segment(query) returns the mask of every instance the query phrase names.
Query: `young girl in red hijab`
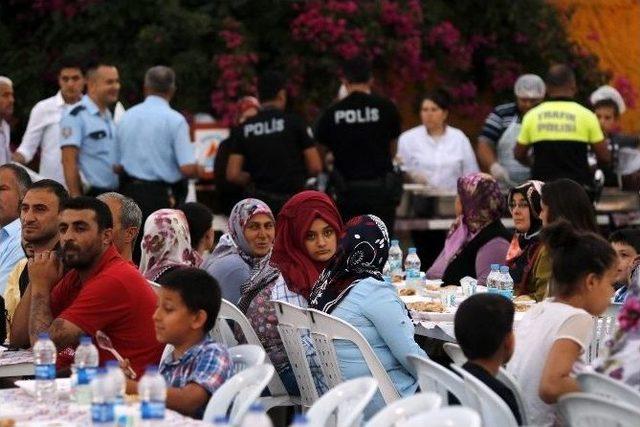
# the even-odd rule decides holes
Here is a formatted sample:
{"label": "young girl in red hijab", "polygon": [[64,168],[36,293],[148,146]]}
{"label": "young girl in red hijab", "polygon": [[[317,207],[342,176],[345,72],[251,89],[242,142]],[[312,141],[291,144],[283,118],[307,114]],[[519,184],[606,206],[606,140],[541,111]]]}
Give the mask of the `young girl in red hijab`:
{"label": "young girl in red hijab", "polygon": [[[276,221],[276,234],[270,262],[280,271],[280,277],[264,289],[253,299],[246,314],[255,330],[289,393],[293,395],[299,395],[298,387],[277,328],[277,320],[271,300],[280,300],[306,308],[311,289],[322,271],[335,254],[339,237],[343,227],[342,219],[332,199],[325,194],[317,191],[304,191],[297,194],[287,201],[280,211]],[[320,394],[327,389],[310,337],[306,334],[303,338],[313,377]]]}

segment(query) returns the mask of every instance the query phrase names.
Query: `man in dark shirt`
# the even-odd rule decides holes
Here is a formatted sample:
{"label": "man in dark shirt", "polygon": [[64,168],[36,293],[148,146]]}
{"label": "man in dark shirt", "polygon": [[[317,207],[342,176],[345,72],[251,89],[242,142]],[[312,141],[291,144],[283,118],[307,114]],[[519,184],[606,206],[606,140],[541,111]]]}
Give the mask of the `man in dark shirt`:
{"label": "man in dark shirt", "polygon": [[501,366],[509,361],[515,348],[515,341],[513,331],[514,306],[511,301],[498,294],[483,293],[471,296],[461,303],[456,313],[454,321],[454,330],[457,341],[468,360],[462,367],[486,385],[501,398],[503,399],[512,412],[519,425],[523,424],[515,396],[512,390],[495,378]]}
{"label": "man in dark shirt", "polygon": [[392,233],[395,216],[395,211],[402,189],[400,176],[394,174],[392,161],[396,154],[398,137],[400,133],[400,117],[397,109],[392,102],[384,98],[371,94],[372,77],[370,63],[362,58],[356,58],[345,62],[343,67],[344,83],[348,94],[345,98],[331,106],[323,113],[318,122],[315,135],[319,143],[333,154],[335,161],[332,179],[336,192],[338,206],[345,221],[355,216],[363,214],[375,214],[385,221],[388,228]]}
{"label": "man in dark shirt", "polygon": [[248,194],[267,203],[275,214],[292,195],[304,189],[306,178],[321,173],[322,163],[318,152],[302,119],[295,115],[285,112],[287,97],[284,77],[278,72],[266,72],[260,78],[258,84],[259,100],[261,105],[258,114],[245,121],[234,136],[226,172],[227,179],[233,183],[246,187],[252,184],[253,189],[247,189]]}

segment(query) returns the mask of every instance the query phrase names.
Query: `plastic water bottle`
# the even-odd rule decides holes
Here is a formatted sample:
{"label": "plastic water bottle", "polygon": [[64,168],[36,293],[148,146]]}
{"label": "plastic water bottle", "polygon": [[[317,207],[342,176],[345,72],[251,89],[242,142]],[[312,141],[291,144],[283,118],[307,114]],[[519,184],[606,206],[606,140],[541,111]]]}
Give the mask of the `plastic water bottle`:
{"label": "plastic water bottle", "polygon": [[261,403],[257,402],[251,405],[247,413],[242,420],[241,427],[273,427],[271,420],[265,412],[264,408]]}
{"label": "plastic water bottle", "polygon": [[158,371],[158,365],[149,365],[146,370],[138,385],[138,392],[141,402],[141,417],[143,421],[163,420],[165,415],[165,411],[166,391],[167,387],[164,379]]}
{"label": "plastic water bottle", "polygon": [[91,404],[91,397],[90,382],[96,375],[99,364],[99,356],[97,348],[92,343],[91,337],[84,335],[80,339],[80,344],[76,349],[74,359],[75,377],[74,386],[74,396],[77,403],[83,405],[87,405]]}
{"label": "plastic water bottle", "polygon": [[499,287],[500,265],[498,264],[491,264],[491,270],[486,280],[487,291],[490,293],[499,293]]}
{"label": "plastic water bottle", "polygon": [[110,377],[107,372],[106,368],[99,368],[97,373],[91,381],[90,385],[91,393],[91,416],[93,425],[98,425],[113,424],[115,419],[115,407],[114,403],[115,397],[115,389]]}
{"label": "plastic water bottle", "polygon": [[395,239],[391,241],[391,245],[389,251],[388,260],[390,271],[390,275],[393,279],[394,276],[402,276],[402,268],[403,254],[402,250],[399,245],[399,241]]}
{"label": "plastic water bottle", "polygon": [[48,333],[39,333],[38,339],[33,348],[34,356],[36,402],[41,403],[50,403],[56,401],[56,385],[55,381],[56,375],[56,368],[55,368],[57,352],[55,345],[50,339]]}
{"label": "plastic water bottle", "polygon": [[418,289],[420,282],[420,270],[421,262],[416,252],[416,248],[409,248],[407,257],[404,264],[406,276],[406,287],[410,289]]}
{"label": "plastic water bottle", "polygon": [[290,427],[305,427],[309,425],[309,423],[308,419],[305,414],[301,413],[295,413],[293,421]]}
{"label": "plastic water bottle", "polygon": [[115,404],[119,405],[123,404],[126,388],[126,378],[124,374],[120,368],[118,361],[114,360],[110,360],[106,362],[107,372],[109,376],[110,380],[113,385],[114,389],[114,394]]}
{"label": "plastic water bottle", "polygon": [[513,299],[513,293],[514,283],[512,278],[510,275],[508,266],[503,266],[500,268],[501,278],[501,284],[500,293],[504,296],[509,299]]}

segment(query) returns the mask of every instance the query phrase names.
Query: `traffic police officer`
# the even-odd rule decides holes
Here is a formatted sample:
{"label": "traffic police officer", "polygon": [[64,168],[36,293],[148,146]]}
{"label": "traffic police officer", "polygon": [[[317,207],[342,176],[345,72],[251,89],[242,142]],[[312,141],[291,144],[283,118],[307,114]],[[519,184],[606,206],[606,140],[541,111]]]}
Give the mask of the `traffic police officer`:
{"label": "traffic police officer", "polygon": [[400,118],[397,108],[390,100],[371,94],[372,77],[370,63],[365,58],[355,58],[345,62],[343,68],[344,82],[348,95],[327,109],[319,119],[315,134],[318,142],[332,152],[335,160],[332,182],[336,192],[337,204],[345,221],[355,216],[363,214],[374,214],[381,217],[392,234],[395,218],[395,212],[402,190],[402,180],[399,174],[394,173],[392,162],[397,150],[397,138],[400,133]]}
{"label": "traffic police officer", "polygon": [[[87,93],[76,107],[63,117],[60,124],[61,136],[62,160],[65,179],[71,196],[75,197],[85,193],[91,196],[118,189],[118,178],[113,169],[116,137],[115,126],[108,107],[117,101],[120,88],[118,71],[115,66],[104,64],[98,64],[89,68],[86,73],[87,85]],[[83,186],[89,188],[83,192]]]}

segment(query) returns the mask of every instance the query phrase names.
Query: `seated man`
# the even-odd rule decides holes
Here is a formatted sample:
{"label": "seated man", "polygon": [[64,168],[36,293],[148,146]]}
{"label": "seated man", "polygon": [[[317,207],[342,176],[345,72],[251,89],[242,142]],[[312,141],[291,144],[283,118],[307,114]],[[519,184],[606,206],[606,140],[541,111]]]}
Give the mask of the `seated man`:
{"label": "seated man", "polygon": [[[75,197],[63,203],[59,217],[60,259],[55,251],[42,251],[28,261],[29,284],[14,316],[13,333],[28,334],[30,342],[34,344],[39,333],[47,331],[59,350],[76,347],[82,334],[94,336],[99,329],[110,337],[115,348],[124,357],[129,359],[136,374],[141,376],[146,365],[158,363],[162,352],[162,345],[156,340],[151,316],[156,306],[156,295],[138,270],[119,255],[112,243],[112,218],[108,207],[101,201],[88,197]],[[98,349],[101,363],[114,358],[109,352]],[[63,275],[63,265],[69,270]]]}
{"label": "seated man", "polygon": [[461,303],[456,313],[454,321],[454,329],[457,340],[468,361],[462,367],[480,380],[504,400],[513,413],[519,425],[523,424],[513,392],[501,382],[495,378],[499,371],[500,366],[508,362],[512,355],[515,347],[515,341],[513,331],[514,307],[512,302],[500,295],[487,293],[473,295]]}
{"label": "seated man", "polygon": [[[168,384],[166,404],[168,408],[190,416],[201,418],[211,395],[233,374],[232,361],[224,345],[213,342],[207,334],[214,326],[221,304],[221,293],[216,280],[203,270],[195,268],[182,268],[169,272],[162,280],[158,306],[153,316],[157,340],[173,347],[172,352],[160,362],[160,372]],[[137,393],[137,383],[129,380],[127,384],[127,394]]]}
{"label": "seated man", "polygon": [[627,228],[612,232],[608,239],[618,256],[618,275],[615,284],[617,290],[614,296],[614,302],[618,303],[622,303],[626,300],[630,276],[634,261],[640,253],[640,230]]}

